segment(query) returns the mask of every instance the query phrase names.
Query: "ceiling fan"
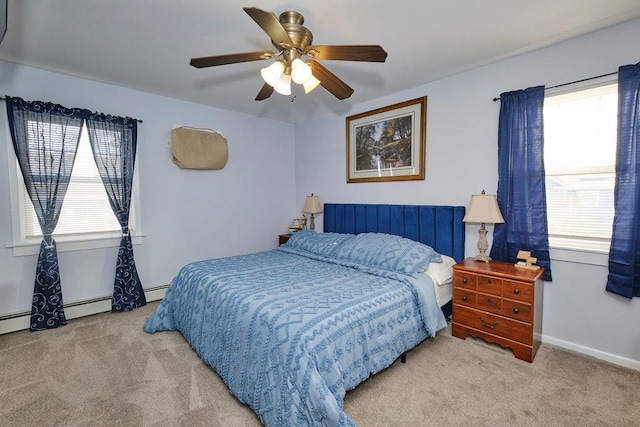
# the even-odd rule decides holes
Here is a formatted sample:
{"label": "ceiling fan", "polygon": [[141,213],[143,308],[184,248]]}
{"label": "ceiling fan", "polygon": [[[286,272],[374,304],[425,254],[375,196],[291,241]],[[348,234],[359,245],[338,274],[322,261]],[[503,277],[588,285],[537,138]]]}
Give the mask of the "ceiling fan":
{"label": "ceiling fan", "polygon": [[[306,94],[319,85],[323,87],[340,100],[350,97],[354,90],[316,60],[334,60],[376,62],[385,62],[387,54],[381,46],[375,45],[312,45],[313,35],[303,24],[305,19],[300,13],[293,11],[283,12],[278,19],[274,14],[254,7],[242,8],[268,35],[277,52],[261,51],[192,58],[189,65],[197,68],[201,68],[261,60],[282,56],[282,58],[260,71],[265,83],[254,100],[261,101],[270,97],[274,91],[284,95],[291,95],[291,81],[303,85]],[[306,61],[302,60],[303,55],[309,57]]]}

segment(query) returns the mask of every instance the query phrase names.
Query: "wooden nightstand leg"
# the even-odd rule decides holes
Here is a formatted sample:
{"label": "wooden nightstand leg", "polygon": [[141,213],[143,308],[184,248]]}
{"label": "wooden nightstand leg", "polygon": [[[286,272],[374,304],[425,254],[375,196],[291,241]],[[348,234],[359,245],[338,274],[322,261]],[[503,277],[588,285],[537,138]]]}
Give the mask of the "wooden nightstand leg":
{"label": "wooden nightstand leg", "polygon": [[511,349],[513,353],[516,358],[530,363],[533,361],[534,353],[532,348],[530,347],[519,345],[512,345]]}
{"label": "wooden nightstand leg", "polygon": [[468,333],[466,328],[454,322],[452,325],[452,336],[465,340],[468,334]]}

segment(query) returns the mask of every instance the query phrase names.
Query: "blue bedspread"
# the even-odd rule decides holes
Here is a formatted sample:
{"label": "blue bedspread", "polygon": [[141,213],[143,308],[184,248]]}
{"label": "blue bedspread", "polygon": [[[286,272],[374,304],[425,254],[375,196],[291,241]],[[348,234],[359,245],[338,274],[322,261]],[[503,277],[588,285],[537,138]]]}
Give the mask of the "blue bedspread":
{"label": "blue bedspread", "polygon": [[214,368],[237,398],[250,406],[266,426],[335,426],[354,425],[353,420],[342,410],[345,393],[371,375],[387,367],[401,354],[445,326],[446,322],[436,302],[433,286],[405,275],[318,256],[283,246],[271,251],[192,263],[183,267],[170,286],[164,299],[143,327],[146,332],[179,330],[205,362]]}

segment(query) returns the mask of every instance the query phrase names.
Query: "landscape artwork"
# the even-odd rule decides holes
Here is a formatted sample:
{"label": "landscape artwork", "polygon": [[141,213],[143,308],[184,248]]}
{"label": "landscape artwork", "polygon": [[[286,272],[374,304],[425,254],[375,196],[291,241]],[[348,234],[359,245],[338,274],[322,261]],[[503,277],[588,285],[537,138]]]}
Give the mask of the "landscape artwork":
{"label": "landscape artwork", "polygon": [[359,114],[347,118],[347,182],[387,181],[424,179],[424,157],[426,114],[426,97]]}

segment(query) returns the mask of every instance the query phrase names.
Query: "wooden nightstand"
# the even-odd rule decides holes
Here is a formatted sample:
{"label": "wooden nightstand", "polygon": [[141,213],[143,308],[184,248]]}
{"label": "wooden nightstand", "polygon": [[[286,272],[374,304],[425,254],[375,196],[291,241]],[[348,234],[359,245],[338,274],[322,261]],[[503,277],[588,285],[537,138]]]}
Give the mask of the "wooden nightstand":
{"label": "wooden nightstand", "polygon": [[291,236],[291,234],[280,234],[279,237],[279,245],[281,245],[287,242]]}
{"label": "wooden nightstand", "polygon": [[532,362],[541,341],[543,289],[542,273],[544,269],[531,270],[516,267],[512,264],[494,261],[488,263],[475,261],[471,258],[466,258],[453,267],[453,314],[452,335],[465,340],[468,335],[510,348],[513,352],[516,358]]}

